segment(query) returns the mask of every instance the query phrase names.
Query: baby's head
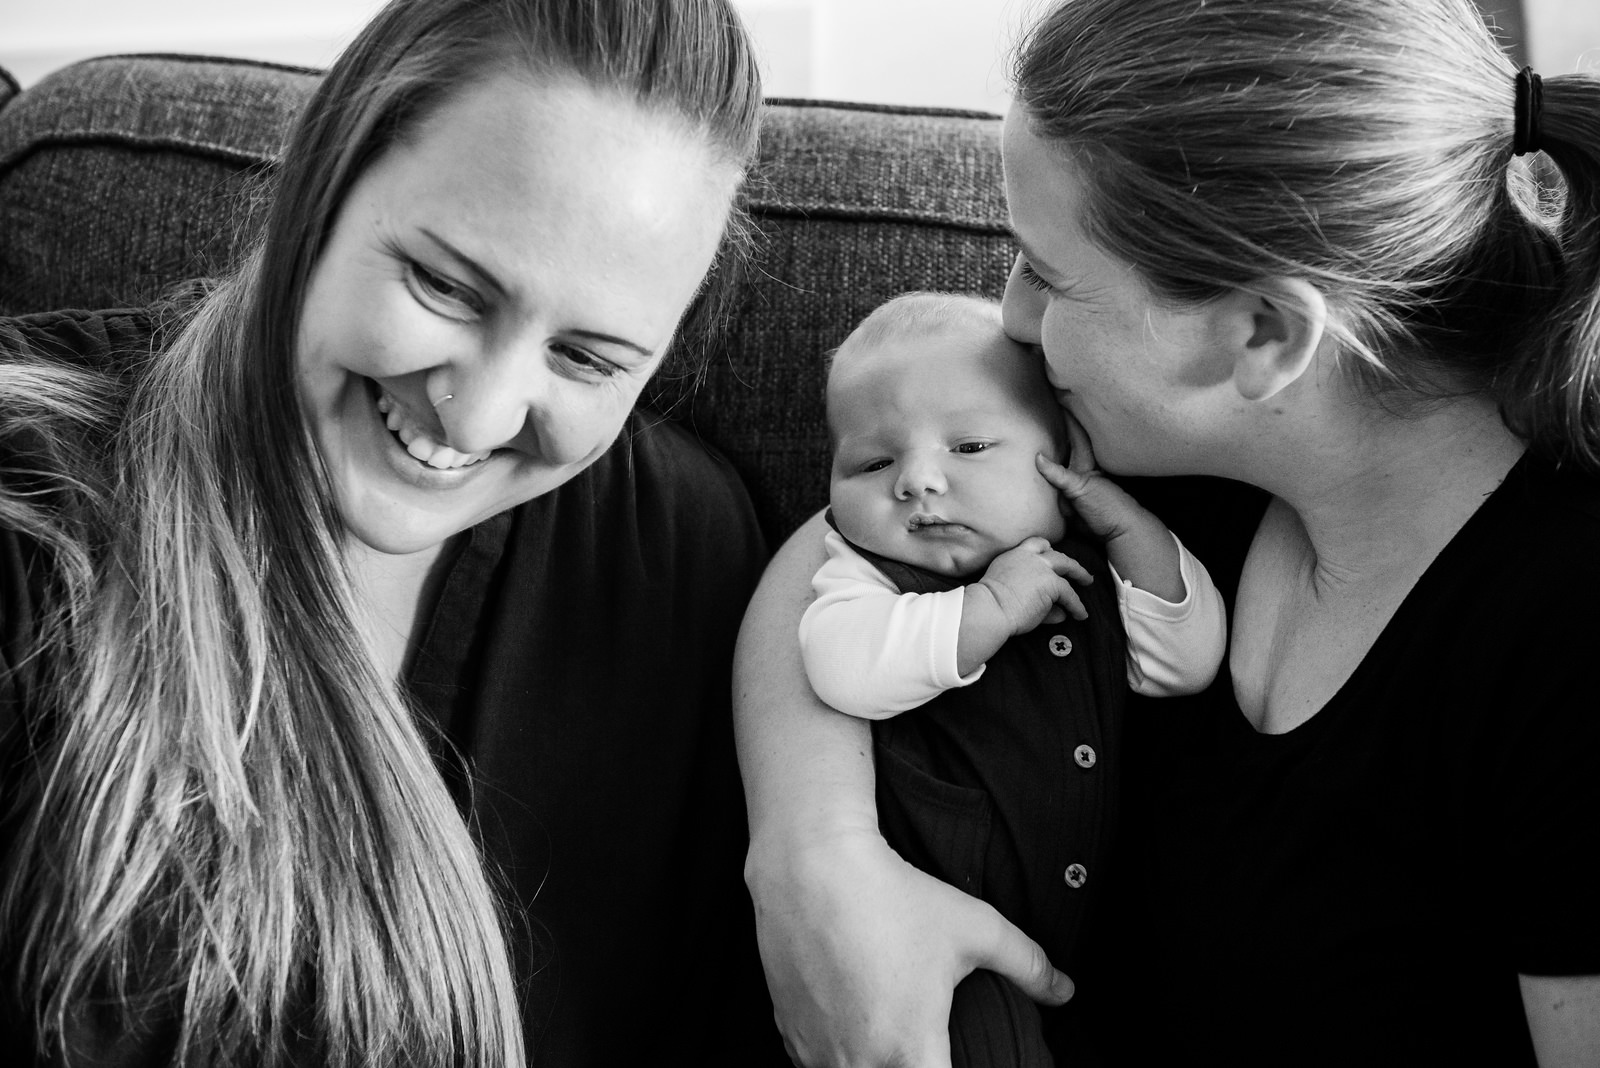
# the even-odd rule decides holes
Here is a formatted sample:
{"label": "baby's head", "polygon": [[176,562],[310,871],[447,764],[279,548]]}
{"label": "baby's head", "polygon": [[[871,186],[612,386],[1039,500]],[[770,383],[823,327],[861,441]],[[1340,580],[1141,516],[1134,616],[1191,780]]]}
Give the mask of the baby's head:
{"label": "baby's head", "polygon": [[834,521],[846,539],[879,555],[952,577],[980,572],[995,556],[1033,535],[1055,540],[1065,532],[1057,492],[1037,470],[1036,453],[1061,461],[1067,444],[1064,426],[1040,358],[1004,335],[998,304],[972,296],[913,292],[894,298],[872,312],[848,337],[833,357],[827,385],[827,408],[834,455],[830,491]]}

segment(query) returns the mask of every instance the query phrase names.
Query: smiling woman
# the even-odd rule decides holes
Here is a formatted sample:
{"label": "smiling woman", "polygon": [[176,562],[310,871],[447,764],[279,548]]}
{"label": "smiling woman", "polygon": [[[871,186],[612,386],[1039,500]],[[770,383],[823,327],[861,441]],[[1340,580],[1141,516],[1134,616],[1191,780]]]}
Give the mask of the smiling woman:
{"label": "smiling woman", "polygon": [[649,376],[656,370],[717,249],[739,171],[712,163],[693,132],[646,113],[625,97],[570,79],[535,79],[509,71],[472,87],[427,119],[411,139],[388,152],[354,185],[308,286],[298,340],[300,393],[354,548],[401,556],[436,548],[454,533],[566,482],[610,447]]}
{"label": "smiling woman", "polygon": [[[63,313],[0,321],[0,843],[0,1033],[23,1036],[22,1060],[132,1064],[521,1065],[530,1046],[544,1065],[667,1063],[683,1052],[750,1063],[775,1050],[738,876],[742,827],[728,728],[726,672],[738,615],[765,554],[747,497],[727,466],[634,404],[696,307],[715,307],[714,261],[737,258],[742,227],[733,201],[753,149],[761,90],[742,26],[723,0],[394,0],[323,79],[283,155],[264,237],[239,270],[193,305],[136,313]],[[618,996],[623,977],[673,975],[646,1000]],[[729,1018],[708,1037],[698,1015],[709,1003]]]}

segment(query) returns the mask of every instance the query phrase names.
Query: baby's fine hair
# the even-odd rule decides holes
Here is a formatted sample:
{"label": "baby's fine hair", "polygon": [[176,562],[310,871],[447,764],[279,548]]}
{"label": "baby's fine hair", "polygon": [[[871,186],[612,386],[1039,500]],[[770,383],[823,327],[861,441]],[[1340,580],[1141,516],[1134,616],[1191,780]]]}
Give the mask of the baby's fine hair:
{"label": "baby's fine hair", "polygon": [[[1005,334],[1000,302],[976,294],[927,291],[911,291],[894,297],[875,308],[855,327],[838,348],[826,354],[828,378],[831,382],[833,370],[853,353],[867,350],[892,340],[913,339],[946,333],[954,329],[966,330],[990,343],[1012,347],[1019,363],[1031,361],[1040,392],[1037,400],[1043,411],[1055,413],[1055,402],[1050,398],[1043,361]],[[1065,432],[1058,427],[1060,447],[1065,448]],[[830,438],[834,432],[830,404],[829,419]]]}
{"label": "baby's fine hair", "polygon": [[974,294],[927,291],[913,291],[898,295],[876,307],[855,327],[838,348],[827,354],[829,370],[841,355],[857,349],[874,346],[894,338],[922,336],[947,330],[953,326],[990,327],[997,336],[1003,334],[1000,305],[997,301]]}

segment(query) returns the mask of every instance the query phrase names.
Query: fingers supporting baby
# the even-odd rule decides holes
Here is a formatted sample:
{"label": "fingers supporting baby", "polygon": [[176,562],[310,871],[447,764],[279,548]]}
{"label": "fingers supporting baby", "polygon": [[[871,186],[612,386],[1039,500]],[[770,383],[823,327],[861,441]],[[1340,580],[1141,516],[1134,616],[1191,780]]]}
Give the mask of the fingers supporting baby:
{"label": "fingers supporting baby", "polygon": [[974,968],[990,969],[1012,981],[1028,996],[1046,1005],[1060,1005],[1074,994],[1073,980],[1053,967],[1041,947],[990,906],[910,866],[875,835],[847,833],[836,839],[781,854],[771,877],[753,882],[763,960],[787,1054],[801,1068],[864,1068],[889,1064],[947,1068],[951,1064],[948,1025],[952,990]]}

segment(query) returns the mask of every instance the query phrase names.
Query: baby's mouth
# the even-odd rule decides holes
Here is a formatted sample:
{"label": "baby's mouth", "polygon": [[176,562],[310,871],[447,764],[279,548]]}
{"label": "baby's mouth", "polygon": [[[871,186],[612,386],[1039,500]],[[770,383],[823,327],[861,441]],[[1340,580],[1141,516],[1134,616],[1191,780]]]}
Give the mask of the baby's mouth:
{"label": "baby's mouth", "polygon": [[963,528],[962,524],[953,522],[938,514],[926,513],[914,513],[908,520],[908,528],[912,533],[940,529]]}
{"label": "baby's mouth", "polygon": [[408,454],[421,463],[438,470],[451,470],[474,466],[490,456],[493,450],[468,454],[460,453],[439,441],[432,430],[418,421],[404,404],[379,386],[376,406],[391,434],[397,439]]}

